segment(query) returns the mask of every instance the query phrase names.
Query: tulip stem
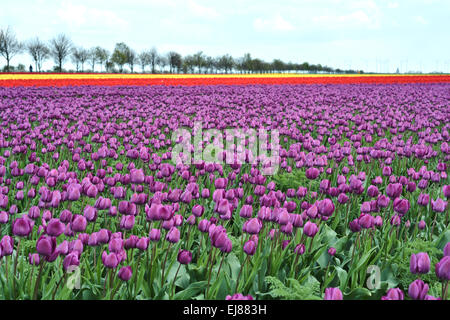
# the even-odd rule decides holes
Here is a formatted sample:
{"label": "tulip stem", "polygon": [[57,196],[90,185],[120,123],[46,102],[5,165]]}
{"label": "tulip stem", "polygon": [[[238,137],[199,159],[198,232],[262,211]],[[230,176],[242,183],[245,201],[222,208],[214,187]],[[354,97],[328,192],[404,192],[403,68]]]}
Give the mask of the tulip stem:
{"label": "tulip stem", "polygon": [[314,237],[311,237],[311,239],[308,252],[311,253],[312,247],[313,245]]}
{"label": "tulip stem", "polygon": [[445,226],[449,225],[448,224],[449,211],[450,205],[448,205],[447,208],[446,213]]}
{"label": "tulip stem", "polygon": [[436,222],[437,214],[435,211],[434,216],[434,218],[431,229],[430,234],[430,239],[428,240],[432,241],[433,233]]}
{"label": "tulip stem", "polygon": [[241,266],[237,279],[236,283],[235,292],[235,293],[239,292],[237,291],[239,287],[239,282],[242,271],[246,263],[249,258],[249,256],[247,255],[242,265]]}
{"label": "tulip stem", "polygon": [[213,253],[214,248],[211,250],[210,251],[208,257],[208,259],[206,265],[206,269],[208,270],[209,263],[211,259],[212,251]]}
{"label": "tulip stem", "polygon": [[[219,268],[217,273],[216,282],[218,278],[219,278],[222,265],[225,258],[225,254],[223,254],[220,265],[219,264]],[[208,298],[208,293],[207,296],[204,298]],[[209,291],[209,287],[208,285],[208,289]]]}
{"label": "tulip stem", "polygon": [[94,266],[94,270],[96,267],[96,259],[97,261],[96,256],[96,247],[94,246],[93,250],[93,254]]}
{"label": "tulip stem", "polygon": [[420,208],[419,211],[417,219],[415,225],[413,239],[416,237],[418,229],[418,227],[420,220],[421,217]]}
{"label": "tulip stem", "polygon": [[165,259],[162,266],[162,270],[161,287],[162,287],[164,283],[165,267],[166,262],[168,257],[169,252],[172,245],[172,243],[170,243],[167,249]]}
{"label": "tulip stem", "polygon": [[447,300],[448,290],[449,280],[446,280],[445,283],[442,284],[442,300]]}
{"label": "tulip stem", "polygon": [[293,278],[295,275],[297,267],[298,260],[300,255],[301,254],[297,253],[295,259],[293,266],[292,264],[291,278]]}
{"label": "tulip stem", "polygon": [[[32,287],[33,282],[34,268],[35,270],[34,265],[32,265],[32,267],[30,271],[30,278],[29,289],[33,288]],[[30,298],[31,296],[31,291],[30,293]],[[3,285],[3,282],[2,283]]]}
{"label": "tulip stem", "polygon": [[33,297],[33,300],[36,300],[37,298],[38,288],[42,272],[44,264],[45,264],[45,260],[43,260],[42,262],[41,260],[39,272],[36,280],[35,285]]}
{"label": "tulip stem", "polygon": [[202,243],[203,237],[204,237],[202,233],[200,233],[200,239],[198,248],[199,256],[202,248]]}
{"label": "tulip stem", "polygon": [[185,242],[187,245],[187,250],[190,250],[189,236],[190,236],[192,226],[191,224],[188,228],[186,241]]}
{"label": "tulip stem", "polygon": [[150,281],[149,286],[150,284],[150,289],[152,289],[153,283],[153,260],[155,259],[156,243],[153,245],[152,254],[152,255],[150,263]]}
{"label": "tulip stem", "polygon": [[52,300],[55,300],[56,293],[61,283],[66,276],[66,273],[64,273],[61,277],[57,284],[57,286],[56,286],[54,291],[53,292],[52,296]]}
{"label": "tulip stem", "polygon": [[106,286],[108,274],[108,272],[107,272],[104,279],[104,284],[103,293],[103,297],[107,296],[106,295]]}
{"label": "tulip stem", "polygon": [[211,266],[209,272],[208,278],[208,282],[206,292],[205,298],[209,297],[208,296],[209,289],[211,276],[214,263],[213,263],[215,256],[214,248],[215,249],[214,247],[212,251],[213,253],[214,251],[213,258],[211,260]]}
{"label": "tulip stem", "polygon": [[8,266],[8,256],[5,256],[5,270],[6,270],[5,274],[6,280],[6,284],[9,285],[8,278],[9,271]]}
{"label": "tulip stem", "polygon": [[134,292],[135,297],[137,293],[137,287],[139,268],[141,257],[140,251],[139,253],[137,263],[135,275],[135,279]]}
{"label": "tulip stem", "polygon": [[323,290],[324,290],[323,286],[325,285],[325,281],[327,280],[328,272],[331,260],[331,256],[330,259],[328,262],[327,267],[325,273],[323,282],[321,286],[321,293],[322,291]]}
{"label": "tulip stem", "polygon": [[357,238],[354,244],[352,252],[352,258],[351,260],[353,265],[353,263],[355,251],[357,244],[357,243],[359,240],[360,233],[358,233],[357,236]]}
{"label": "tulip stem", "polygon": [[115,287],[111,296],[111,300],[113,300],[114,297],[117,292],[117,290],[118,290],[120,286],[120,282],[119,282],[116,287]]}
{"label": "tulip stem", "polygon": [[16,275],[17,270],[18,256],[20,244],[21,239],[19,236],[18,244],[16,250],[16,254],[14,264],[14,269],[13,276],[14,274],[13,283],[13,292],[15,298],[16,296],[16,283],[17,273]]}
{"label": "tulip stem", "polygon": [[117,269],[111,269],[110,273],[110,277],[109,282],[108,292],[111,292],[112,287],[113,289],[114,279],[113,274],[115,274],[115,270]]}
{"label": "tulip stem", "polygon": [[172,299],[175,293],[175,289],[174,285],[179,271],[181,266],[181,263],[180,263],[178,268],[177,269],[175,276],[172,283],[171,290],[172,296],[171,294],[171,299]]}
{"label": "tulip stem", "polygon": [[350,208],[350,204],[348,203],[345,205],[347,206],[347,210],[345,220],[345,226],[349,225],[348,224],[348,220]]}

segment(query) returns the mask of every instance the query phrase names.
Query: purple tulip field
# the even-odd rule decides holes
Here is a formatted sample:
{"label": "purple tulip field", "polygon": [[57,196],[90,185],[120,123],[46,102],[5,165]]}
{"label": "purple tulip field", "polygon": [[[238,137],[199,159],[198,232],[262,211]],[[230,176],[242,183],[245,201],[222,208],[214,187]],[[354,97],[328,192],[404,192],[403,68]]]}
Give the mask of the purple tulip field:
{"label": "purple tulip field", "polygon": [[[89,299],[222,300],[228,299],[277,300],[447,300],[450,275],[449,181],[448,174],[450,155],[450,84],[416,84],[247,85],[24,87],[0,88],[0,300],[85,300]],[[267,132],[265,141],[251,132]],[[223,151],[227,144],[233,152]]]}

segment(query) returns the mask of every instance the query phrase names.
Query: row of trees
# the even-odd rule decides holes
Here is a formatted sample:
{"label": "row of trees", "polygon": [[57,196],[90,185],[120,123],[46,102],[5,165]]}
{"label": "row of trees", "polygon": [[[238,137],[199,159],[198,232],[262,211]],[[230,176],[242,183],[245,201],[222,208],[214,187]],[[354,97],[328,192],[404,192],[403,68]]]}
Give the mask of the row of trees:
{"label": "row of trees", "polygon": [[10,71],[10,62],[13,57],[21,53],[26,52],[30,55],[35,64],[35,70],[41,72],[43,63],[52,58],[56,65],[54,71],[63,72],[63,66],[69,58],[75,66],[77,72],[84,72],[86,64],[93,73],[98,65],[102,73],[104,69],[108,72],[125,72],[124,66],[128,66],[130,72],[134,72],[137,65],[143,73],[147,70],[153,73],[166,72],[175,73],[224,73],[239,72],[243,73],[296,72],[356,73],[356,71],[335,69],[326,66],[304,63],[300,64],[290,62],[286,63],[279,59],[267,62],[257,58],[253,58],[248,53],[239,58],[234,58],[228,54],[217,57],[206,56],[202,51],[184,57],[179,53],[171,51],[166,54],[161,54],[154,48],[137,53],[123,42],[116,44],[112,53],[99,46],[88,49],[75,46],[67,35],[61,33],[47,43],[35,38],[23,43],[18,41],[10,26],[4,30],[0,30],[0,53],[6,60],[5,71]]}

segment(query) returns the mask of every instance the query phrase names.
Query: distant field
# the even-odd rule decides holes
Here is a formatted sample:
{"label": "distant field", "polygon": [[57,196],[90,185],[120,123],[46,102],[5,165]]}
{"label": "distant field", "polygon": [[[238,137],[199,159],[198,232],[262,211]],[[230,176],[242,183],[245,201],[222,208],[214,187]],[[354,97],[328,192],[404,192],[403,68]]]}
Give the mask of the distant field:
{"label": "distant field", "polygon": [[0,75],[0,86],[6,87],[27,86],[69,86],[92,85],[112,86],[123,85],[181,85],[185,86],[194,85],[235,85],[258,84],[347,84],[370,83],[382,84],[401,83],[446,83],[450,82],[450,75],[387,75],[382,74],[372,75],[366,74],[346,75],[298,74],[113,74],[79,73],[75,74],[67,73],[6,73]]}

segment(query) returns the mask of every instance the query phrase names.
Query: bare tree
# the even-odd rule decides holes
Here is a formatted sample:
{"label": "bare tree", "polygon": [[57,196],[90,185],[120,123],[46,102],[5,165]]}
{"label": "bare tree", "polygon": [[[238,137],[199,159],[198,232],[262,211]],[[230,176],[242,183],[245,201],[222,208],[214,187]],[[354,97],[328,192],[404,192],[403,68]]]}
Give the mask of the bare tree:
{"label": "bare tree", "polygon": [[12,29],[8,26],[7,30],[0,30],[0,54],[5,58],[7,63],[6,67],[8,72],[10,69],[10,62],[13,57],[18,54],[22,52],[24,48],[23,44],[18,41]]}
{"label": "bare tree", "polygon": [[58,71],[62,72],[62,66],[64,62],[71,53],[73,45],[72,44],[71,40],[64,34],[59,34],[57,37],[53,38],[50,42],[50,53],[58,67]]}
{"label": "bare tree", "polygon": [[170,51],[167,55],[167,60],[169,65],[170,71],[170,73],[173,73],[175,70],[176,69],[178,73],[182,66],[182,57],[179,53],[172,51]]}
{"label": "bare tree", "polygon": [[202,67],[205,65],[205,57],[202,51],[200,51],[193,55],[194,62],[195,60],[195,65],[198,69],[198,73],[202,73],[201,72]]}
{"label": "bare tree", "polygon": [[[102,72],[103,63],[104,64],[108,61],[109,53],[107,50],[98,46],[95,48],[95,52],[97,60],[100,63],[101,69]],[[106,67],[106,65],[105,65],[105,69]]]}
{"label": "bare tree", "polygon": [[40,41],[37,37],[36,38],[29,41],[26,45],[27,52],[28,52],[34,61],[35,63],[35,70],[41,72],[42,67],[42,63],[47,59],[49,58],[49,55],[50,51],[44,42]]}
{"label": "bare tree", "polygon": [[144,52],[140,53],[138,57],[141,68],[143,74],[145,71],[145,67],[151,63],[151,61],[150,52],[146,51],[142,51]]}
{"label": "bare tree", "polygon": [[79,71],[79,67],[81,63],[81,54],[79,49],[78,48],[74,48],[72,51],[71,60],[74,65],[75,63],[76,68],[76,72],[78,72]]}
{"label": "bare tree", "polygon": [[134,65],[138,63],[139,63],[139,61],[138,56],[134,50],[129,48],[126,55],[127,55],[127,63],[129,66],[132,74],[134,71]]}
{"label": "bare tree", "polygon": [[84,65],[87,60],[88,60],[89,56],[89,52],[85,49],[81,47],[77,48],[74,48],[72,51],[72,61],[76,66],[77,73],[79,70],[80,65],[82,73],[84,70]]}
{"label": "bare tree", "polygon": [[228,54],[221,56],[218,61],[218,67],[223,70],[227,73],[232,70],[235,64],[234,60],[232,56]]}
{"label": "bare tree", "polygon": [[92,72],[94,72],[96,62],[97,62],[96,48],[94,47],[88,50],[88,60],[90,63]]}
{"label": "bare tree", "polygon": [[168,62],[166,58],[166,57],[158,55],[156,62],[157,65],[160,66],[161,73],[163,73],[165,66],[167,66]]}
{"label": "bare tree", "polygon": [[149,52],[150,61],[149,64],[151,65],[152,73],[155,73],[155,66],[157,65],[158,53],[155,47],[153,47]]}
{"label": "bare tree", "polygon": [[84,65],[87,60],[88,60],[89,56],[89,51],[83,48],[79,48],[79,55],[81,66],[81,71],[84,72]]}
{"label": "bare tree", "polygon": [[190,55],[187,55],[183,60],[183,67],[184,73],[194,73],[194,70],[196,62],[194,56]]}
{"label": "bare tree", "polygon": [[216,63],[215,59],[210,56],[206,56],[204,60],[205,73],[213,73],[216,68]]}

